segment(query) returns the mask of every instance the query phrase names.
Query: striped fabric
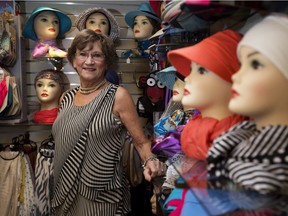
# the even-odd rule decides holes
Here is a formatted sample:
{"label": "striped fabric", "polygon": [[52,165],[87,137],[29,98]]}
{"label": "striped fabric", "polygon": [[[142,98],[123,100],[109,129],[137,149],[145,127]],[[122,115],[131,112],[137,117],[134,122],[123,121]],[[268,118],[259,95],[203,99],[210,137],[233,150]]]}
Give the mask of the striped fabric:
{"label": "striped fabric", "polygon": [[215,140],[208,153],[208,169],[210,178],[222,178],[224,177],[230,179],[235,183],[246,188],[250,188],[263,193],[276,192],[274,191],[288,192],[288,126],[283,126],[279,125],[275,126],[267,126],[258,131],[254,122],[245,121],[232,128],[226,133]]}
{"label": "striped fabric", "polygon": [[[121,138],[125,130],[120,120],[112,113],[117,85],[109,84],[99,94],[96,98],[86,105],[82,106],[76,106],[73,101],[78,88],[71,90],[66,94],[60,107],[58,116],[52,128],[52,132],[55,142],[54,178],[56,187],[54,191],[54,196],[52,202],[56,215],[108,215],[125,215],[130,209],[130,197],[127,179],[123,177],[122,154],[121,150],[122,144]],[[91,123],[87,126],[90,121],[92,117]]]}

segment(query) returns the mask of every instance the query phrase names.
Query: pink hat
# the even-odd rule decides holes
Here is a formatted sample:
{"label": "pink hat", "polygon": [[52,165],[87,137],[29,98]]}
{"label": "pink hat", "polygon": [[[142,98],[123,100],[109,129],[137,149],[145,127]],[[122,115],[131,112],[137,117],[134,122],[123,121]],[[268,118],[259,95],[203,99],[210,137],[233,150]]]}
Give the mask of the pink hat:
{"label": "pink hat", "polygon": [[194,62],[204,67],[213,72],[226,81],[232,83],[231,76],[239,70],[240,66],[237,57],[236,52],[237,46],[243,35],[231,30],[225,30],[216,33],[200,42],[195,45],[179,49],[173,50],[168,52],[168,58],[171,64],[185,77],[189,75],[191,71],[191,62]]}

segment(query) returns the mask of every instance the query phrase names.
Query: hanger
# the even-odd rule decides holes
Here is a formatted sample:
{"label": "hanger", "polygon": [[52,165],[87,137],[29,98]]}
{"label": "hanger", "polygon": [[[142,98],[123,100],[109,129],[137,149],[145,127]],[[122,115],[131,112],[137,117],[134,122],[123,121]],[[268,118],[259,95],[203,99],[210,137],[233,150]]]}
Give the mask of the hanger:
{"label": "hanger", "polygon": [[52,135],[51,134],[48,138],[42,141],[39,149],[39,153],[42,154],[40,155],[46,158],[54,158],[54,152],[48,151],[46,150],[54,150],[55,148],[55,144],[54,139]]}

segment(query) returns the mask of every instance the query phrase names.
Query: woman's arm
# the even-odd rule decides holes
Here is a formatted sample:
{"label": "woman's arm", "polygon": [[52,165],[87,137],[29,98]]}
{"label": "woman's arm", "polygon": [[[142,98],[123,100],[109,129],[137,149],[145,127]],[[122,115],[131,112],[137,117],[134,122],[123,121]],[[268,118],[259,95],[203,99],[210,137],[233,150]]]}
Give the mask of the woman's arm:
{"label": "woman's arm", "polygon": [[147,139],[145,135],[142,127],[139,120],[135,105],[131,96],[125,88],[119,87],[117,90],[115,98],[115,103],[113,107],[113,113],[119,117],[131,135],[133,139],[136,148],[141,158],[146,166],[145,167],[144,175],[146,180],[150,181],[154,177],[158,175],[158,170],[161,174],[161,170],[165,168],[165,165],[158,161],[150,160],[155,157],[151,151],[151,141]]}

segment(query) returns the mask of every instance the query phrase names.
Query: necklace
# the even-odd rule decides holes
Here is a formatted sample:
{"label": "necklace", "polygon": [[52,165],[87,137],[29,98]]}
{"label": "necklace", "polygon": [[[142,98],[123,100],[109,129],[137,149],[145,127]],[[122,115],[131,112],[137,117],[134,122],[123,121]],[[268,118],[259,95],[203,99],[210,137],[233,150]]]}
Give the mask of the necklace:
{"label": "necklace", "polygon": [[84,88],[80,86],[79,91],[80,93],[86,95],[91,93],[99,89],[106,83],[106,79],[104,79],[104,80],[95,86],[87,88]]}

